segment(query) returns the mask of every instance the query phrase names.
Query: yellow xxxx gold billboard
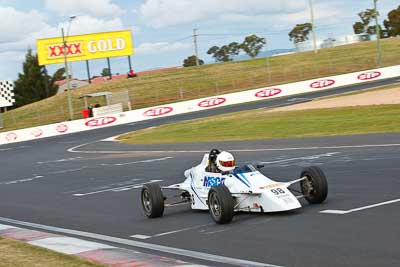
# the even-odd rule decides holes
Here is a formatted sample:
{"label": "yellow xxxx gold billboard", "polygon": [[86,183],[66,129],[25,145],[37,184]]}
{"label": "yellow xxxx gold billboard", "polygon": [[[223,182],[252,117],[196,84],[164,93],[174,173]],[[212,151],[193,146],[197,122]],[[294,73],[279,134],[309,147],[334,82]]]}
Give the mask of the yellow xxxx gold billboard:
{"label": "yellow xxxx gold billboard", "polygon": [[[132,35],[130,30],[109,32],[70,36],[65,37],[66,43],[66,53],[68,62],[103,58],[133,55]],[[64,49],[62,37],[56,37],[58,38],[37,39],[37,46],[39,65],[44,65],[60,63],[64,62]]]}

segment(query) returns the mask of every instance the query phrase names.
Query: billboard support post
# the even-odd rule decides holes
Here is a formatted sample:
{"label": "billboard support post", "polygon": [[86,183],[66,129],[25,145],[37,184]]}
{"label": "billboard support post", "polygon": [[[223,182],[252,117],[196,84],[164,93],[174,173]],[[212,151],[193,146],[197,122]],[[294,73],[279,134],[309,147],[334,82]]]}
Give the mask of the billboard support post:
{"label": "billboard support post", "polygon": [[109,73],[109,78],[111,81],[112,77],[111,66],[110,62],[110,58],[107,58],[107,62]]}
{"label": "billboard support post", "polygon": [[67,57],[66,42],[64,32],[64,28],[61,28],[62,37],[63,47],[63,51],[65,70],[66,75],[67,91],[68,104],[69,110],[70,119],[72,122],[73,118],[73,110],[71,94],[71,90],[69,73],[68,68]]}
{"label": "billboard support post", "polygon": [[132,70],[131,57],[129,54],[128,57],[129,71],[131,71]]}
{"label": "billboard support post", "polygon": [[51,96],[50,95],[49,90],[48,78],[48,74],[46,66],[44,64],[45,83],[46,98],[47,97]]}
{"label": "billboard support post", "polygon": [[88,83],[91,84],[91,78],[89,65],[89,61],[87,59],[86,62],[86,66],[88,79]]}

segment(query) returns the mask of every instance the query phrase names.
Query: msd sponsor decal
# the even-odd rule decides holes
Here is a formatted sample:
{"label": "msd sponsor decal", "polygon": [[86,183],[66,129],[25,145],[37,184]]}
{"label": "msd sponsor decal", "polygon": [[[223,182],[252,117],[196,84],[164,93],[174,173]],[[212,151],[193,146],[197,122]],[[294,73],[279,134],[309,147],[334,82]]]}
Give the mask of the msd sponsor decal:
{"label": "msd sponsor decal", "polygon": [[204,179],[203,186],[206,187],[213,187],[221,185],[225,183],[225,178],[215,177],[211,177],[205,176]]}
{"label": "msd sponsor decal", "polygon": [[226,98],[223,98],[219,97],[217,98],[211,98],[204,100],[199,103],[198,102],[198,106],[203,108],[212,107],[222,104],[225,102],[226,102]]}
{"label": "msd sponsor decal", "polygon": [[117,119],[114,117],[98,117],[100,118],[95,118],[90,120],[85,123],[86,126],[91,127],[95,127],[102,126],[114,123]]}
{"label": "msd sponsor decal", "polygon": [[43,130],[37,128],[33,130],[32,129],[31,134],[32,136],[37,137],[41,136],[43,134]]}
{"label": "msd sponsor decal", "polygon": [[60,133],[63,133],[67,131],[68,130],[68,126],[65,124],[60,124],[56,127],[56,131]]}
{"label": "msd sponsor decal", "polygon": [[278,88],[267,88],[269,89],[264,89],[260,91],[258,91],[255,95],[256,97],[263,98],[271,97],[279,94],[283,91],[282,90]]}
{"label": "msd sponsor decal", "polygon": [[158,107],[147,110],[143,114],[146,116],[161,116],[169,113],[173,111],[173,108],[171,107]]}
{"label": "msd sponsor decal", "polygon": [[369,71],[371,72],[367,72],[359,74],[357,77],[359,80],[369,80],[374,79],[380,76],[381,76],[381,72],[375,71]]}
{"label": "msd sponsor decal", "polygon": [[335,80],[329,79],[321,79],[323,80],[319,80],[312,83],[310,85],[311,88],[319,89],[328,87],[333,85],[334,83],[335,85]]}
{"label": "msd sponsor decal", "polygon": [[12,141],[16,140],[18,136],[17,135],[16,133],[12,132],[10,133],[8,133],[5,138],[7,141]]}
{"label": "msd sponsor decal", "polygon": [[[75,43],[66,44],[65,47],[65,51],[67,56],[83,55],[81,54],[83,54],[81,46],[82,46],[82,42],[77,42]],[[57,45],[48,46],[48,58],[56,58],[64,56],[64,46],[61,44]]]}

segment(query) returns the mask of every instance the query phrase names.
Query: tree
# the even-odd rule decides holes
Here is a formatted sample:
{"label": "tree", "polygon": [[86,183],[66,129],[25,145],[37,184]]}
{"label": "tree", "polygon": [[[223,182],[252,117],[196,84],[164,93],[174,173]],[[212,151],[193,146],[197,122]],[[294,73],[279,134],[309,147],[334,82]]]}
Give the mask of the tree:
{"label": "tree", "polygon": [[101,73],[102,78],[103,77],[110,76],[111,75],[110,70],[109,68],[103,68],[102,72]]}
{"label": "tree", "polygon": [[308,40],[308,36],[310,32],[312,29],[312,24],[310,23],[305,23],[301,24],[296,24],[296,25],[291,31],[288,35],[289,35],[291,41],[293,40],[295,44],[301,42]]}
{"label": "tree", "polygon": [[252,58],[258,57],[257,56],[263,47],[266,43],[266,39],[265,38],[257,37],[259,36],[252,34],[254,35],[247,36],[244,40],[240,47],[244,52]]}
{"label": "tree", "polygon": [[238,55],[240,51],[240,46],[237,42],[233,42],[228,45],[223,45],[222,47],[214,46],[210,48],[206,53],[211,55],[215,58],[216,62],[225,62],[232,61],[234,55]]}
{"label": "tree", "polygon": [[[183,63],[183,67],[197,66],[196,65],[196,57],[197,56],[194,55],[190,56],[185,59],[184,59]],[[204,61],[200,59],[198,59],[199,63],[199,65],[203,65],[204,63]]]}
{"label": "tree", "polygon": [[365,32],[365,25],[361,22],[357,22],[353,24],[353,29],[355,34],[361,34]]}
{"label": "tree", "polygon": [[26,54],[25,61],[23,64],[23,72],[18,74],[18,79],[14,83],[15,87],[14,88],[15,98],[16,100],[15,107],[18,107],[41,100],[53,95],[57,93],[58,87],[55,83],[58,79],[64,75],[64,70],[62,69],[57,70],[53,76],[49,76],[46,71],[44,66],[39,66],[38,61],[37,54],[32,54],[32,50],[29,49]]}
{"label": "tree", "polygon": [[52,80],[55,82],[56,81],[60,81],[66,79],[65,73],[65,69],[64,67],[59,69],[53,74]]}
{"label": "tree", "polygon": [[[379,16],[379,12],[375,12],[375,9],[366,9],[366,10],[359,13],[358,14],[361,20],[361,22],[355,22],[353,25],[353,29],[355,34],[361,34],[366,33],[371,35],[376,34],[376,29],[375,25],[370,25],[370,23],[374,20],[375,20],[376,16]],[[385,33],[380,25],[377,26],[380,28],[380,38],[384,38],[385,37]]]}
{"label": "tree", "polygon": [[399,36],[400,34],[400,5],[395,9],[391,10],[388,14],[388,20],[384,20],[384,25],[386,29],[388,37],[389,36],[394,36],[392,37]]}

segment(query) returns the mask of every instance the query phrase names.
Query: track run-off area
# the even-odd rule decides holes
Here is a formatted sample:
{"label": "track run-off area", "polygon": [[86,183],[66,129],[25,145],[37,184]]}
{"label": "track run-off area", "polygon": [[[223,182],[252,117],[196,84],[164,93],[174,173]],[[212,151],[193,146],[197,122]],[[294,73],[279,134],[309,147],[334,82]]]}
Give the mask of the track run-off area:
{"label": "track run-off area", "polygon": [[[39,229],[98,241],[123,247],[211,266],[399,266],[400,258],[398,242],[400,218],[399,170],[400,162],[400,134],[380,134],[292,139],[285,139],[189,144],[141,145],[126,145],[104,140],[110,137],[127,132],[173,122],[239,110],[269,107],[291,103],[293,98],[272,100],[165,118],[28,142],[0,146],[1,173],[0,178],[0,222],[33,229]],[[192,211],[189,206],[167,208],[164,217],[150,220],[144,216],[140,204],[140,190],[143,184],[155,182],[166,185],[182,182],[185,170],[199,163],[204,154],[212,148],[227,150],[234,154],[238,164],[261,162],[266,166],[260,171],[277,181],[287,181],[298,178],[303,167],[313,165],[320,166],[326,174],[329,186],[327,201],[320,205],[310,205],[302,200],[303,208],[295,211],[280,213],[260,214],[238,213],[231,224],[217,226],[207,212]],[[375,83],[356,87],[336,89],[323,94],[336,94],[344,91],[365,89]],[[300,97],[310,99],[322,95],[318,94]],[[397,81],[393,79],[384,82],[393,83]]]}

